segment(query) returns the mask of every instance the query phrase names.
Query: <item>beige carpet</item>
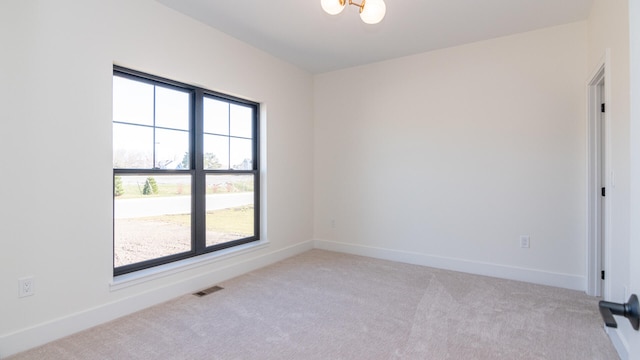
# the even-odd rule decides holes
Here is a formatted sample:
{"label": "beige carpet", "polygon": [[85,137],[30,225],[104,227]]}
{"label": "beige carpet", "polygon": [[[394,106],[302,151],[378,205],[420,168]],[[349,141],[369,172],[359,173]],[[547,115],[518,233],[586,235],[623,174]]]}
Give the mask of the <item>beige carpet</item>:
{"label": "beige carpet", "polygon": [[10,359],[377,359],[618,359],[617,355],[606,335],[597,308],[597,300],[580,292],[440,270],[318,250],[314,250],[221,284],[224,289],[202,297],[188,295],[15,356]]}

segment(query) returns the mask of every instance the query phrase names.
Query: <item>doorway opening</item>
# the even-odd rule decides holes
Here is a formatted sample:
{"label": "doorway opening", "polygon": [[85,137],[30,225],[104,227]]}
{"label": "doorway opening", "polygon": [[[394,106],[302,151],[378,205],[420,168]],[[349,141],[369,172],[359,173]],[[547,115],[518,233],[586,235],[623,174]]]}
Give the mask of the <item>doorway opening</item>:
{"label": "doorway opening", "polygon": [[607,258],[609,241],[609,233],[610,225],[607,196],[610,170],[609,152],[609,128],[607,112],[607,106],[609,97],[608,88],[608,51],[605,56],[593,74],[588,84],[588,172],[587,187],[588,225],[587,234],[588,238],[587,251],[588,258],[587,279],[587,294],[594,296],[607,296],[609,291],[606,285],[606,274],[610,263]]}

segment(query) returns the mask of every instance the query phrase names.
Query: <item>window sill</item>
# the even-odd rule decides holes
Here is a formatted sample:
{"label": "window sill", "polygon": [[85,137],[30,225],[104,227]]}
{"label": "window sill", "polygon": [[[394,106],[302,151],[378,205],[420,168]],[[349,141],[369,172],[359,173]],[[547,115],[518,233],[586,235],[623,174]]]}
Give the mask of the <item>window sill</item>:
{"label": "window sill", "polygon": [[260,241],[249,243],[187,259],[142,270],[131,273],[118,276],[113,278],[109,285],[111,291],[115,291],[158,279],[189,270],[236,256],[252,252],[267,247],[269,243],[266,239]]}

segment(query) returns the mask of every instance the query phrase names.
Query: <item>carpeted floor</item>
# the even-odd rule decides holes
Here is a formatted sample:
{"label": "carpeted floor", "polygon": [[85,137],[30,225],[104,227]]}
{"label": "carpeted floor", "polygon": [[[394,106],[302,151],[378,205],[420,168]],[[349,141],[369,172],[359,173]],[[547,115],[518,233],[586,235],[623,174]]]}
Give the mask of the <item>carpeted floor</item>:
{"label": "carpeted floor", "polygon": [[186,295],[174,300],[17,355],[9,359],[345,359],[619,359],[603,329],[596,299],[575,291],[447,271],[318,250],[313,250],[271,266],[219,284],[224,289],[202,297]]}

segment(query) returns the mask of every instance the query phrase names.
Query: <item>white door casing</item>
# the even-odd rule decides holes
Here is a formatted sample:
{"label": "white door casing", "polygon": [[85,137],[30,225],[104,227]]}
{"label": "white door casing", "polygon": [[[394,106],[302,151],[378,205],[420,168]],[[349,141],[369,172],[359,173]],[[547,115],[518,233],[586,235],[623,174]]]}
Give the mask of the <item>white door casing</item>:
{"label": "white door casing", "polygon": [[[606,105],[609,101],[609,50],[607,50],[598,65],[589,78],[587,85],[588,107],[587,142],[588,146],[587,187],[587,294],[594,296],[603,296],[607,298],[609,294],[606,283],[601,280],[601,271],[608,272],[607,268],[610,263],[607,258],[609,242],[610,217],[607,211],[609,202],[606,196],[602,196],[602,188],[607,188],[610,182],[609,155],[609,125],[607,120]],[[604,112],[601,105],[605,104]]]}
{"label": "white door casing", "polygon": [[[640,295],[640,0],[629,0],[629,28],[630,50],[630,143],[631,193],[630,234],[629,265],[630,293]],[[625,336],[629,346],[629,360],[640,360],[640,331],[633,331]]]}

